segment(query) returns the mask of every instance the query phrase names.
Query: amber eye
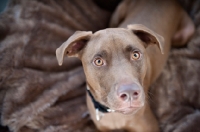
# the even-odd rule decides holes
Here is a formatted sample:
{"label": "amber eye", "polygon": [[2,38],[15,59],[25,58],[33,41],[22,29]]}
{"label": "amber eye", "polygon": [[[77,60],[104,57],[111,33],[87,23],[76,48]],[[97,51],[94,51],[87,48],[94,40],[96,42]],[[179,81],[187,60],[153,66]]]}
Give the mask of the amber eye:
{"label": "amber eye", "polygon": [[138,52],[133,52],[131,56],[131,59],[134,60],[138,60],[140,57],[140,53]]}
{"label": "amber eye", "polygon": [[104,62],[102,58],[97,58],[94,60],[94,64],[97,66],[101,66],[104,65]]}

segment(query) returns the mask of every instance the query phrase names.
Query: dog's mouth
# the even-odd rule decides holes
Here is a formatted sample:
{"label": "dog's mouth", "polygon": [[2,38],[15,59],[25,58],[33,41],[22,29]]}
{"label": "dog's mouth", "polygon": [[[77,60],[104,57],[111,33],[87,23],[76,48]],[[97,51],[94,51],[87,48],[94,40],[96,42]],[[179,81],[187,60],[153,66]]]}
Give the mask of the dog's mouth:
{"label": "dog's mouth", "polygon": [[140,109],[142,108],[140,107],[135,107],[131,106],[126,108],[116,110],[116,112],[124,114],[134,114]]}
{"label": "dog's mouth", "polygon": [[[145,103],[143,100],[139,100],[137,101],[131,101],[124,103],[119,103],[115,102],[110,105],[107,105],[108,107],[116,112],[123,114],[134,114],[142,108],[144,107]],[[111,105],[114,104],[116,105]]]}
{"label": "dog's mouth", "polygon": [[145,104],[144,101],[130,102],[132,101],[126,103],[120,104],[122,103],[113,103],[116,105],[109,105],[109,104],[107,105],[109,109],[110,108],[112,111],[123,114],[128,114],[126,115],[130,114],[134,114],[142,108],[143,108]]}

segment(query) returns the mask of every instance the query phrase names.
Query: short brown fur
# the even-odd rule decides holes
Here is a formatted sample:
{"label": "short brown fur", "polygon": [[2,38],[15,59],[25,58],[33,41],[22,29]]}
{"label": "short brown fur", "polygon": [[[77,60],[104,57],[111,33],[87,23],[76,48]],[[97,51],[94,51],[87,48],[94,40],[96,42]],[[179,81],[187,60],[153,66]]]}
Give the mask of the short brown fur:
{"label": "short brown fur", "polygon": [[[105,114],[100,121],[97,121],[95,117],[95,110],[91,98],[87,95],[87,103],[92,119],[100,131],[107,131],[117,129],[125,129],[130,131],[143,132],[155,132],[159,131],[157,121],[152,113],[148,103],[146,103],[145,98],[148,92],[149,86],[156,80],[163,68],[167,59],[171,43],[178,46],[186,43],[192,35],[194,31],[194,26],[191,20],[178,4],[174,1],[157,1],[152,0],[148,2],[144,1],[137,1],[125,0],[118,7],[111,21],[111,27],[119,26],[124,28],[112,28],[99,31],[95,33],[82,31],[83,32],[77,32],[68,39],[56,52],[59,63],[61,66],[64,55],[79,57],[81,59],[88,84],[88,86],[96,100],[102,104],[107,106],[110,108],[115,110],[117,112]],[[130,110],[126,102],[121,101],[118,97],[117,93],[118,87],[128,84],[136,84],[140,91],[140,95],[137,100],[127,102],[135,108]],[[135,50],[142,56],[137,60],[131,60],[130,57]],[[97,58],[101,58],[105,64],[101,66],[95,66],[94,62]],[[128,29],[123,29],[128,25]],[[123,108],[124,111],[119,111]],[[128,116],[124,114],[131,114]]]}

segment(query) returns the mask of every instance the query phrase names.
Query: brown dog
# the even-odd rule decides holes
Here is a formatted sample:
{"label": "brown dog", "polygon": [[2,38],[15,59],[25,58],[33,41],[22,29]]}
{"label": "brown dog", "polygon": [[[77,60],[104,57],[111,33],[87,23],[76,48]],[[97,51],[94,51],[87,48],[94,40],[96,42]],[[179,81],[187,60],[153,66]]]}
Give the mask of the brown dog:
{"label": "brown dog", "polygon": [[[86,76],[88,89],[87,100],[88,107],[92,118],[99,130],[106,131],[117,129],[125,129],[130,131],[143,132],[155,132],[159,131],[159,127],[155,118],[151,111],[149,104],[145,101],[150,84],[154,82],[162,70],[167,58],[171,43],[171,41],[176,42],[177,45],[184,45],[192,35],[194,31],[194,25],[187,15],[176,2],[168,0],[166,1],[158,1],[154,0],[146,2],[147,1],[139,1],[125,0],[118,7],[112,19],[111,24],[113,26],[121,25],[119,26],[122,27],[129,25],[127,29],[123,28],[111,28],[99,31],[95,33],[83,31],[79,31],[74,34],[60,47],[56,51],[57,58],[60,66],[63,62],[64,55],[78,57],[81,59]],[[165,53],[164,55],[160,53]]]}

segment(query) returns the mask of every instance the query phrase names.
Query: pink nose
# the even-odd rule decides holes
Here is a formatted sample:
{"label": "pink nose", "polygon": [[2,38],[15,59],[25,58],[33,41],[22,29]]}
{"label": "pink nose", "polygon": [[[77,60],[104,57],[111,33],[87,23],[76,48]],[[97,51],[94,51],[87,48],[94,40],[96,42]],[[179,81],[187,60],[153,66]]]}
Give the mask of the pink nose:
{"label": "pink nose", "polygon": [[128,84],[124,85],[120,85],[117,90],[117,94],[120,100],[124,101],[124,102],[128,101],[132,101],[136,100],[140,97],[141,91],[139,86],[135,84]]}

